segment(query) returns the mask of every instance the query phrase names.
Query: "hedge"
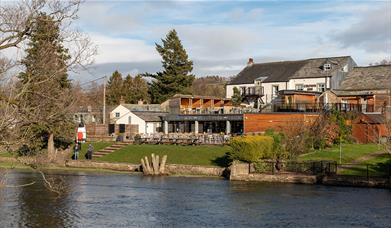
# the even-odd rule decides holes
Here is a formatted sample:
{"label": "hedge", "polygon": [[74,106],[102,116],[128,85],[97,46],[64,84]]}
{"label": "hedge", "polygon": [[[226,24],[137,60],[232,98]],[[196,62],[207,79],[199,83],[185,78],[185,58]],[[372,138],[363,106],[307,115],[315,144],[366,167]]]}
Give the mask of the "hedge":
{"label": "hedge", "polygon": [[232,160],[238,160],[248,162],[255,162],[261,159],[265,159],[272,158],[273,154],[273,145],[274,141],[272,137],[268,136],[241,136],[239,137],[233,137],[230,141],[231,151],[229,155]]}

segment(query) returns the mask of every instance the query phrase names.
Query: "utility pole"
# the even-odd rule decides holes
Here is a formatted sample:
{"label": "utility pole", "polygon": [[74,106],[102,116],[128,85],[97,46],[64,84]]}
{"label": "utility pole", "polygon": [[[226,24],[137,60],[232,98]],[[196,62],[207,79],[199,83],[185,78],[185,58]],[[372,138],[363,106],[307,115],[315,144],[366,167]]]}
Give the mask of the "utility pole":
{"label": "utility pole", "polygon": [[105,100],[106,94],[106,77],[107,79],[106,75],[104,78],[103,89],[103,124],[107,123],[106,122],[105,120],[106,116],[106,98]]}

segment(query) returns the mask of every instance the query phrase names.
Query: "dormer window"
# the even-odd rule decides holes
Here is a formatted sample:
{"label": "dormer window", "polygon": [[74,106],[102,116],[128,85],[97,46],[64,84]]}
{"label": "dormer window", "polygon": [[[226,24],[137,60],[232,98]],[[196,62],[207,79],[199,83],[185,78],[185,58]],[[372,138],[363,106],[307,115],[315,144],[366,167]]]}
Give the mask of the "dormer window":
{"label": "dormer window", "polygon": [[331,64],[328,63],[323,65],[323,70],[326,71],[332,70],[331,69]]}

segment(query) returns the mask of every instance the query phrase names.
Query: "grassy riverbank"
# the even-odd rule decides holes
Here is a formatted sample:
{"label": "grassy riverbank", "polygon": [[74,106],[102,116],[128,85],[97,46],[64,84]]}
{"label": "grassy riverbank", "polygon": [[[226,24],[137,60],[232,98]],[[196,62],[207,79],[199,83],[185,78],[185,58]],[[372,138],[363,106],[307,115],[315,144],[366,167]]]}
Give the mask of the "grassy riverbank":
{"label": "grassy riverbank", "polygon": [[[382,149],[376,144],[342,144],[342,163],[349,163],[361,157],[369,155]],[[324,150],[319,150],[299,156],[299,161],[318,160],[330,160],[339,162],[340,158],[340,149],[337,145],[330,148],[322,149]]]}
{"label": "grassy riverbank", "polygon": [[195,146],[166,145],[129,145],[110,154],[96,160],[102,161],[115,162],[126,162],[130,163],[139,164],[142,157],[149,156],[153,153],[160,156],[167,155],[168,157],[167,162],[173,164],[205,165],[208,166],[220,166],[224,167],[228,166],[228,161],[226,157],[226,153],[230,150],[230,146],[211,146],[207,145]]}

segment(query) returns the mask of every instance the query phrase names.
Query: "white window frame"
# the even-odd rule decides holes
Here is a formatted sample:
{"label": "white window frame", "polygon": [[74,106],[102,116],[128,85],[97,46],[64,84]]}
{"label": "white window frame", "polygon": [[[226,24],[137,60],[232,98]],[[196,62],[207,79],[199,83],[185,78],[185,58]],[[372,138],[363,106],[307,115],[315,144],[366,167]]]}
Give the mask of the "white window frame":
{"label": "white window frame", "polygon": [[[302,91],[304,91],[304,84],[295,84],[295,90]],[[301,88],[302,89],[299,88],[300,86]]]}
{"label": "white window frame", "polygon": [[[325,92],[326,90],[326,83],[317,83],[317,91],[321,92]],[[320,85],[323,85],[323,87],[320,87]]]}
{"label": "white window frame", "polygon": [[323,69],[324,71],[328,71],[331,70],[332,67],[330,63],[326,63],[325,65],[324,63]]}
{"label": "white window frame", "polygon": [[131,124],[132,116],[128,116],[128,124]]}
{"label": "white window frame", "polygon": [[116,112],[115,115],[116,118],[119,118],[120,117],[120,113],[118,112]]}
{"label": "white window frame", "polygon": [[272,97],[274,98],[278,96],[279,89],[279,85],[272,85]]}

